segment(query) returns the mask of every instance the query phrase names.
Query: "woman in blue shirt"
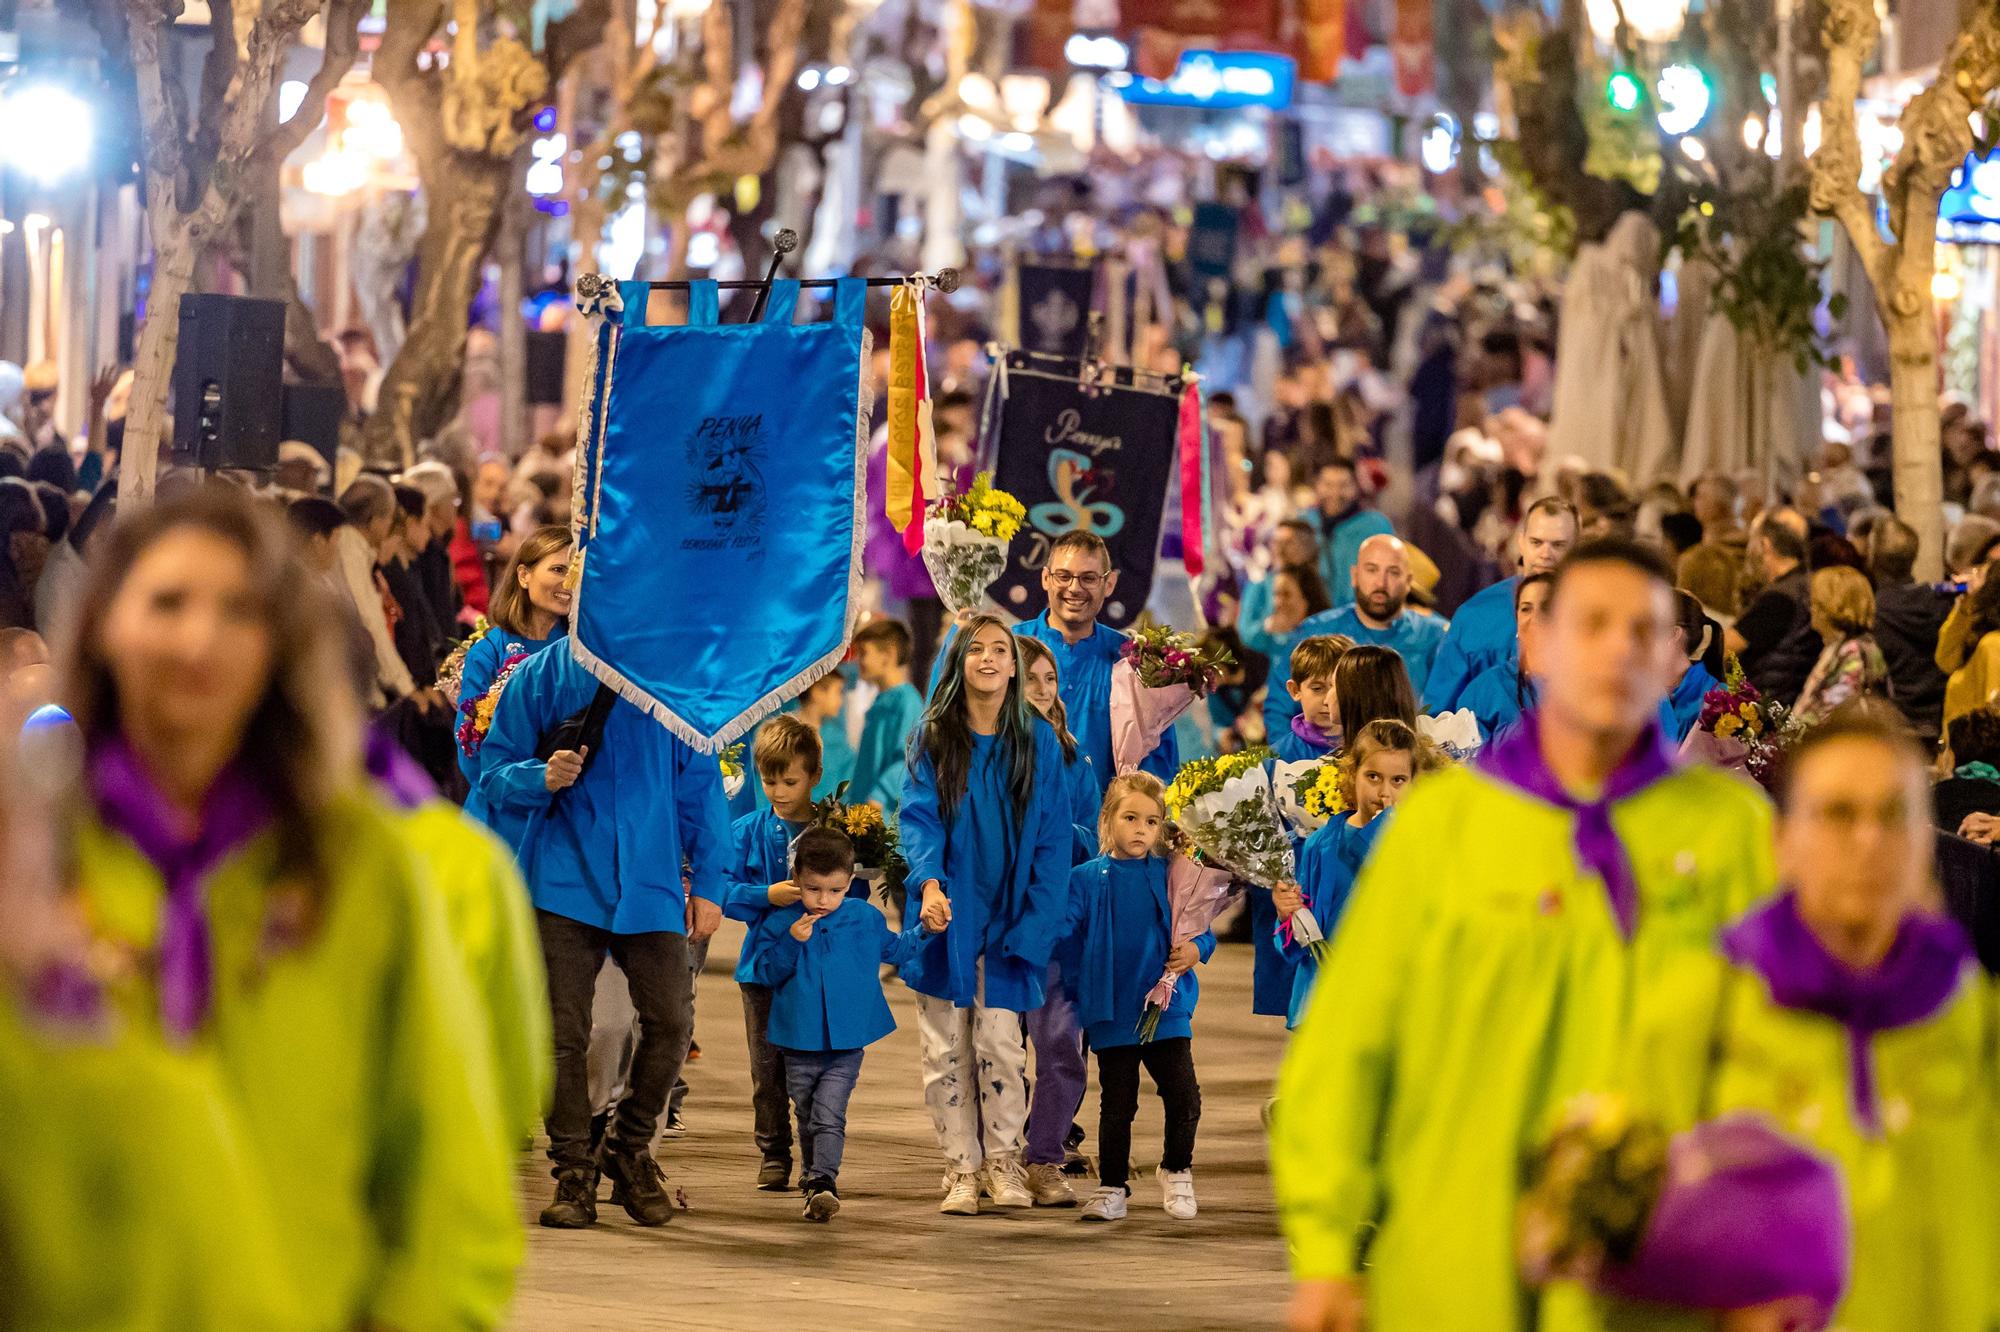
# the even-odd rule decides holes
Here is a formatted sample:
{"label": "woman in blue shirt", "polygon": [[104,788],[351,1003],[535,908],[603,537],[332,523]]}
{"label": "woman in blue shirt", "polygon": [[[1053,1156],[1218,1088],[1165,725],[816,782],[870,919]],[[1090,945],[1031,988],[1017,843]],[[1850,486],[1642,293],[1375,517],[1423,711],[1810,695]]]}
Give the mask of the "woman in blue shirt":
{"label": "woman in blue shirt", "polygon": [[488,629],[466,644],[455,707],[459,766],[471,788],[464,805],[467,813],[493,829],[519,855],[526,828],[526,815],[494,806],[480,788],[483,736],[473,718],[474,711],[509,662],[525,659],[565,636],[573,595],[567,584],[573,539],[567,526],[543,525],[523,541],[492,589]]}
{"label": "woman in blue shirt", "polygon": [[1014,635],[994,616],[975,616],[953,639],[909,757],[901,816],[902,842],[924,922],[934,933],[902,969],[902,979],[916,992],[927,1102],[947,1165],[942,1213],[976,1215],[982,1187],[1000,1208],[1032,1205],[1023,1164],[1027,1094],[1022,1014],[1041,1006],[1047,968],[1064,915],[1073,842],[1071,797],[1057,735],[1026,703],[1022,652]]}

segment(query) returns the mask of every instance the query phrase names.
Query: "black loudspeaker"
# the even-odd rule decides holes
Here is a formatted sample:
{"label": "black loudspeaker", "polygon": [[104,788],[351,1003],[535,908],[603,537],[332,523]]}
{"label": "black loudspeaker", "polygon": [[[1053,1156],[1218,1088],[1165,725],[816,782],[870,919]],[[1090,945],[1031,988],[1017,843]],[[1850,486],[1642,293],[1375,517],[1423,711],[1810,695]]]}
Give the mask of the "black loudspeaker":
{"label": "black loudspeaker", "polygon": [[206,469],[270,470],[275,466],[282,422],[282,383],[285,306],[282,302],[216,294],[184,294],[179,307],[179,339],[174,377],[174,455],[176,462]]}
{"label": "black loudspeaker", "polygon": [[526,335],[526,401],[531,405],[562,405],[567,337],[563,332],[530,329]]}
{"label": "black loudspeaker", "polygon": [[345,389],[341,384],[299,384],[285,384],[282,391],[281,440],[302,442],[312,445],[332,466],[339,446],[341,427],[349,405]]}

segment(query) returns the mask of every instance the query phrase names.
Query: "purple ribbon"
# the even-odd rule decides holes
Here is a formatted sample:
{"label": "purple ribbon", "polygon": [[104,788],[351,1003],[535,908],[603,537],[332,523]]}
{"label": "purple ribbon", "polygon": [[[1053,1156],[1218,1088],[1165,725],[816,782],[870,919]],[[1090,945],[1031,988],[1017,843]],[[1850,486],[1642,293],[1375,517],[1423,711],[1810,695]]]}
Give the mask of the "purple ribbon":
{"label": "purple ribbon", "polygon": [[201,1026],[209,1012],[213,991],[213,960],[203,889],[206,878],[228,856],[266,827],[273,816],[270,801],[251,776],[235,763],[224,769],[204,798],[193,829],[176,826],[172,806],[131,748],[120,738],[101,745],[90,761],[91,788],[97,811],[109,829],[126,837],[160,872],[166,885],[158,944],[158,988],[161,1025],[172,1036],[185,1040]]}
{"label": "purple ribbon", "polygon": [[1290,724],[1293,734],[1302,741],[1322,751],[1330,752],[1338,747],[1338,736],[1329,736],[1310,723],[1302,713],[1292,717]]}
{"label": "purple ribbon", "polygon": [[1606,780],[1600,798],[1590,802],[1569,794],[1547,764],[1540,743],[1539,713],[1530,711],[1516,727],[1486,745],[1475,761],[1480,770],[1528,795],[1575,815],[1574,848],[1581,866],[1601,877],[1622,936],[1629,942],[1636,927],[1638,910],[1637,883],[1627,856],[1610,818],[1612,806],[1671,774],[1677,765],[1656,721],[1651,721]]}
{"label": "purple ribbon", "polygon": [[429,775],[396,741],[384,728],[377,724],[369,728],[364,741],[364,763],[367,774],[395,807],[405,811],[414,809],[437,797],[436,787]]}
{"label": "purple ribbon", "polygon": [[1868,1042],[1876,1033],[1926,1020],[1940,1010],[1957,991],[1972,952],[1961,927],[1954,920],[1920,911],[1906,912],[1886,957],[1872,970],[1860,973],[1832,955],[1799,915],[1795,893],[1785,892],[1758,907],[1722,934],[1722,950],[1734,962],[1760,973],[1778,1005],[1827,1016],[1847,1029],[1850,1055],[1850,1090],[1856,1114],[1867,1132],[1878,1133],[1881,1125]]}

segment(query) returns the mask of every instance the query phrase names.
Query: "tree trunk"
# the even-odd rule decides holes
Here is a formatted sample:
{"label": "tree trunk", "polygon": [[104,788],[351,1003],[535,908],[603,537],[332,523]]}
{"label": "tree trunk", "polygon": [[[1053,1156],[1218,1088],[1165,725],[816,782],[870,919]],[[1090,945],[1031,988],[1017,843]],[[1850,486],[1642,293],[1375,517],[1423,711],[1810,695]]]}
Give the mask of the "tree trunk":
{"label": "tree trunk", "polygon": [[1933,300],[1925,289],[1912,312],[1885,309],[1891,361],[1892,439],[1895,513],[1918,532],[1921,550],[1915,573],[1919,580],[1934,580],[1942,575],[1943,526],[1938,367],[1936,361],[1937,335]]}
{"label": "tree trunk", "polygon": [[[118,498],[122,511],[129,514],[150,503],[157,477],[158,456],[166,422],[165,408],[177,354],[179,301],[191,288],[199,248],[185,224],[153,229],[155,261],[147,315],[135,354],[134,375],[121,452]],[[170,181],[153,186],[169,195],[164,211],[172,211]],[[182,412],[198,410],[198,404],[182,403],[176,406]]]}
{"label": "tree trunk", "polygon": [[368,467],[398,469],[409,466],[419,442],[432,436],[449,421],[458,404],[469,323],[469,307],[477,291],[482,260],[492,245],[500,223],[502,200],[513,175],[513,161],[457,152],[445,156],[433,181],[427,182],[427,224],[418,252],[419,275],[405,341],[381,385],[376,408],[364,431],[364,457]]}
{"label": "tree trunk", "polygon": [[516,156],[513,183],[503,197],[500,228],[495,252],[499,263],[499,326],[500,399],[499,442],[502,455],[511,461],[518,460],[527,450],[528,407],[527,400],[527,328],[521,316],[525,254],[523,214],[528,205],[524,177],[527,154],[525,147]]}

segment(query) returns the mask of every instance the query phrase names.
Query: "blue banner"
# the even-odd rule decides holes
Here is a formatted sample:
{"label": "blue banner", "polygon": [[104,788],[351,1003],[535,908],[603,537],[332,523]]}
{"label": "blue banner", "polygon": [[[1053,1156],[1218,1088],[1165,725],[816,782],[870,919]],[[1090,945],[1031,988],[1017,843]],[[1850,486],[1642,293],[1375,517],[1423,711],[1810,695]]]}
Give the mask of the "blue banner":
{"label": "blue banner", "polygon": [[774,282],[762,323],[718,325],[716,283],[691,283],[686,326],[646,327],[647,283],[605,284],[579,296],[604,316],[578,455],[575,523],[584,560],[569,640],[578,661],[697,750],[716,753],[839,663],[859,611],[865,460],[864,282],[841,280],[831,323],[794,325],[798,282]]}

